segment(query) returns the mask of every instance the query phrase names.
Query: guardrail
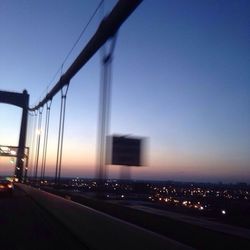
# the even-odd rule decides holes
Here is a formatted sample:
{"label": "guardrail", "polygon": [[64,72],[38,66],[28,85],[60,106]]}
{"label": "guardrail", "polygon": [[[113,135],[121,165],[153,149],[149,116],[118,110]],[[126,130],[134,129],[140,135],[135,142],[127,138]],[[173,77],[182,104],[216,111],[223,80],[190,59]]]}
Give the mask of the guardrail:
{"label": "guardrail", "polygon": [[121,220],[80,204],[32,187],[24,184],[15,184],[25,192],[42,207],[55,217],[62,223],[85,245],[91,249],[102,250],[108,249],[111,250],[127,250],[132,249],[141,250],[147,250],[186,249],[192,249],[180,243],[157,234]]}

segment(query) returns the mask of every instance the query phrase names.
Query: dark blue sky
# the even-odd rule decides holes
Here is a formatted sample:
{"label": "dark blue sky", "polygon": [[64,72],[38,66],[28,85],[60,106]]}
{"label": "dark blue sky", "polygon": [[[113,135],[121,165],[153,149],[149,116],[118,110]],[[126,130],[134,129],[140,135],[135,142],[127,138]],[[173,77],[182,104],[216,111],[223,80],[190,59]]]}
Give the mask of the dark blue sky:
{"label": "dark blue sky", "polygon": [[[249,48],[250,34],[249,1],[151,1],[143,2],[120,29],[114,56],[111,123],[111,133],[130,134],[148,137],[148,167],[133,170],[134,178],[228,181],[248,181],[250,177],[250,121]],[[0,83],[1,89],[20,91],[27,88],[31,96],[32,105],[42,96],[51,79],[97,5],[98,1],[33,1],[26,0],[14,1],[2,0],[0,4],[1,57],[0,62]],[[98,105],[98,94],[100,74],[100,57],[99,52],[73,80],[69,90],[65,136],[64,174],[90,176],[94,174]],[[10,130],[16,132],[18,128],[15,121],[19,121],[20,114],[19,110],[0,104],[0,114],[9,125],[0,131],[1,144],[16,144],[18,132],[10,138],[5,136]],[[54,117],[52,120],[51,139],[49,143],[51,172],[55,161],[56,133],[59,103],[59,96],[53,102]],[[86,43],[100,21],[101,13],[99,13],[65,65],[65,70]],[[111,9],[116,1],[105,1],[105,13]],[[118,167],[110,167],[110,175],[115,177],[118,172]],[[13,115],[9,117],[10,109]]]}

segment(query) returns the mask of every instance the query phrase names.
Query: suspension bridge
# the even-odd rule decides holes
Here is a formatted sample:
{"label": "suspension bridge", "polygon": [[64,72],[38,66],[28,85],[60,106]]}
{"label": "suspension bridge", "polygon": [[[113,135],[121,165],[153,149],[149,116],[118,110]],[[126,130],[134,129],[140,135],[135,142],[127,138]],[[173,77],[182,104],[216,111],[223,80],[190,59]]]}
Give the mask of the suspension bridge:
{"label": "suspension bridge", "polygon": [[[115,47],[116,35],[120,27],[138,6],[142,0],[125,1],[119,0],[108,16],[103,19],[95,33],[71,65],[39,103],[33,107],[29,107],[29,95],[27,90],[20,93],[0,91],[0,102],[21,107],[22,111],[21,125],[18,145],[1,145],[0,150],[1,157],[16,157],[14,176],[17,182],[14,199],[8,200],[0,204],[1,210],[7,214],[4,232],[1,236],[5,236],[2,242],[5,249],[116,249],[132,249],[139,240],[141,246],[137,249],[145,249],[150,244],[164,250],[166,239],[128,224],[92,210],[83,206],[72,203],[40,191],[21,183],[31,183],[37,186],[43,182],[46,174],[46,163],[47,147],[49,138],[50,112],[53,107],[53,99],[57,93],[61,95],[57,153],[54,181],[55,185],[60,185],[63,150],[64,128],[67,94],[71,79],[78,73],[97,51],[109,41],[111,45],[107,53],[103,55],[102,62],[103,71],[99,117],[99,137],[97,177],[101,180],[105,178],[105,159],[104,154],[108,129],[110,88],[112,59]],[[51,218],[52,213],[58,209],[64,213],[55,219]],[[27,131],[29,116],[33,119],[33,128]],[[31,137],[31,148],[26,147],[26,137]],[[45,119],[44,134],[40,133],[43,119]],[[15,238],[15,242],[11,239],[6,231],[11,231]],[[115,234],[116,241],[110,242],[110,234]],[[65,227],[65,222],[72,227],[69,232]],[[53,203],[57,206],[49,208],[44,205]],[[63,217],[71,218],[64,222],[60,222]],[[35,200],[35,203],[30,200],[28,196]],[[88,222],[79,219],[84,217]],[[41,205],[46,212],[41,211]],[[60,220],[59,226],[55,220]],[[174,245],[170,239],[169,245]],[[147,239],[149,234],[152,239]],[[40,146],[43,139],[43,147]],[[39,231],[34,233],[34,229]],[[125,237],[129,237],[124,242]],[[83,225],[85,229],[83,234]],[[92,230],[96,231],[94,235]]]}
{"label": "suspension bridge", "polygon": [[[103,71],[101,87],[100,104],[98,127],[99,127],[98,140],[98,167],[97,171],[98,179],[105,179],[105,156],[106,138],[108,133],[109,121],[109,111],[111,80],[111,75],[112,59],[115,47],[116,35],[120,27],[137,7],[142,1],[118,1],[118,2],[107,17],[102,20],[98,28],[87,44],[67,70],[63,73],[58,81],[39,103],[33,107],[29,107],[29,95],[26,89],[23,93],[16,93],[4,91],[0,91],[0,102],[21,107],[23,111],[19,140],[18,149],[16,153],[16,159],[15,177],[24,183],[27,179],[27,172],[29,172],[34,181],[43,181],[46,171],[46,160],[50,118],[50,111],[52,107],[52,102],[55,95],[60,94],[61,98],[60,113],[58,135],[58,142],[56,163],[55,170],[55,183],[59,185],[61,176],[61,170],[63,151],[63,144],[64,128],[66,105],[67,94],[71,79],[77,74],[100,48],[110,41],[111,45],[109,46],[108,51],[103,54],[102,63]],[[30,158],[25,154],[27,130],[28,118],[28,114],[32,117],[34,126],[33,132],[31,128],[29,132],[33,144],[29,150]],[[43,138],[41,132],[43,118],[45,122]],[[41,140],[43,140],[43,148],[41,148]],[[39,166],[39,160],[41,156],[41,166]]]}
{"label": "suspension bridge", "polygon": [[[18,93],[6,91],[0,91],[0,102],[22,108],[21,126],[18,145],[0,145],[0,157],[16,157],[14,176],[16,180],[14,197],[0,200],[1,215],[0,220],[4,227],[1,231],[1,244],[5,244],[3,249],[125,249],[193,249],[182,234],[183,241],[178,242],[178,237],[174,240],[163,235],[106,214],[72,201],[70,196],[60,193],[64,137],[64,130],[68,89],[70,88],[72,78],[77,74],[100,49],[109,43],[102,56],[102,75],[100,92],[98,130],[96,178],[100,187],[104,184],[106,177],[106,158],[107,143],[106,139],[109,134],[111,80],[112,59],[115,52],[117,33],[123,24],[142,2],[141,0],[119,0],[112,10],[102,21],[94,34],[73,62],[39,103],[31,107],[29,103],[29,95],[28,90]],[[49,138],[51,111],[53,107],[53,100],[56,95],[60,95],[60,108],[58,136],[56,155],[55,173],[53,183],[57,189],[53,191],[44,189],[42,184],[46,179],[47,154]],[[26,146],[27,136],[31,142],[31,147]],[[33,126],[26,130],[30,121]],[[98,203],[96,200],[96,206],[107,206]],[[12,237],[6,232],[12,231]],[[120,207],[117,211],[125,212]],[[190,230],[198,231],[191,226]],[[188,228],[184,222],[183,228]],[[152,219],[145,214],[145,218]],[[131,216],[136,216],[131,211]],[[42,121],[45,121],[42,129]],[[214,240],[217,235],[213,235]]]}

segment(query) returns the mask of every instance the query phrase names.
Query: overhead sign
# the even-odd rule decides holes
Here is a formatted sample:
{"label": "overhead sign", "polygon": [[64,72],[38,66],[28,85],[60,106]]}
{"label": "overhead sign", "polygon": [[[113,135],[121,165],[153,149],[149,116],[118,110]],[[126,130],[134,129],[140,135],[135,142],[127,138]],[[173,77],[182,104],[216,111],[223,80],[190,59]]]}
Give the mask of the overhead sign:
{"label": "overhead sign", "polygon": [[143,143],[144,139],[140,138],[129,137],[121,136],[113,136],[108,138],[107,159],[107,163],[113,165],[134,166],[142,166],[143,164],[143,159],[142,155]]}

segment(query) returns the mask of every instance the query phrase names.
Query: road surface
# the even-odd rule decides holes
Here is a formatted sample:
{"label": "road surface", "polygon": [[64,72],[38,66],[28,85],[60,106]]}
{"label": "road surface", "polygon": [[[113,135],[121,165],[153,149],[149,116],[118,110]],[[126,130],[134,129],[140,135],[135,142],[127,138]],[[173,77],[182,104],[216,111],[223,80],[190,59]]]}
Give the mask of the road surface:
{"label": "road surface", "polygon": [[170,211],[163,210],[150,207],[141,205],[127,205],[132,208],[150,213],[159,215],[174,219],[175,220],[182,221],[191,224],[200,226],[203,228],[212,229],[210,230],[221,232],[227,234],[241,237],[250,240],[250,230],[245,228],[234,226],[229,225],[218,222],[210,221],[206,219],[182,214]]}
{"label": "road surface", "polygon": [[64,249],[71,250],[86,249],[70,232],[53,217],[48,212],[44,210],[22,191],[16,188],[12,197],[8,197],[0,196],[0,249],[9,250],[43,250],[49,250]]}

